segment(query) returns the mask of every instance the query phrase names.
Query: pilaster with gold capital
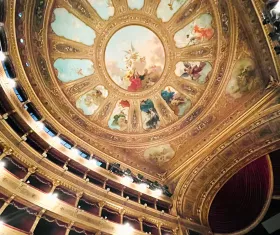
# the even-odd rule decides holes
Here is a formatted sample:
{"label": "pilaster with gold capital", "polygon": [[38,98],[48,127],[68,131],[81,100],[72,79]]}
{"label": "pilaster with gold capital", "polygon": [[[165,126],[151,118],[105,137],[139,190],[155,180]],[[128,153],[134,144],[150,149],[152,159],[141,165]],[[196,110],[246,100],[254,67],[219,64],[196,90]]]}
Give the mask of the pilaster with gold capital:
{"label": "pilaster with gold capital", "polygon": [[52,189],[50,190],[50,194],[53,193],[56,188],[57,187],[62,183],[58,180],[54,180],[53,183]]}
{"label": "pilaster with gold capital", "polygon": [[10,148],[5,147],[2,154],[0,156],[0,160],[1,160],[5,157],[12,154],[13,152],[14,151]]}
{"label": "pilaster with gold capital", "polygon": [[22,180],[24,182],[33,174],[36,172],[37,168],[38,167],[33,166],[33,167],[28,168],[28,172]]}
{"label": "pilaster with gold capital", "polygon": [[120,219],[120,223],[123,224],[123,218],[126,211],[124,208],[120,208],[122,209],[119,209],[119,213],[121,218]]}
{"label": "pilaster with gold capital", "polygon": [[5,202],[0,209],[0,216],[3,212],[8,206],[15,197],[15,195],[13,195],[9,197]]}
{"label": "pilaster with gold capital", "polygon": [[140,230],[143,231],[143,219],[144,221],[145,217],[139,217],[138,220],[140,224]]}
{"label": "pilaster with gold capital", "polygon": [[76,194],[76,198],[75,207],[77,207],[81,198],[82,198],[83,194],[83,192],[79,192],[77,193]]}
{"label": "pilaster with gold capital", "polygon": [[103,207],[107,204],[106,203],[105,201],[102,201],[98,203],[99,207],[99,216],[103,215],[102,214]]}
{"label": "pilaster with gold capital", "polygon": [[73,225],[74,225],[74,221],[72,221],[68,224],[65,235],[69,235],[70,232]]}
{"label": "pilaster with gold capital", "polygon": [[36,218],[30,230],[31,234],[32,233],[35,231],[36,227],[38,224],[43,214],[45,213],[46,209],[42,209],[38,214],[36,217]]}

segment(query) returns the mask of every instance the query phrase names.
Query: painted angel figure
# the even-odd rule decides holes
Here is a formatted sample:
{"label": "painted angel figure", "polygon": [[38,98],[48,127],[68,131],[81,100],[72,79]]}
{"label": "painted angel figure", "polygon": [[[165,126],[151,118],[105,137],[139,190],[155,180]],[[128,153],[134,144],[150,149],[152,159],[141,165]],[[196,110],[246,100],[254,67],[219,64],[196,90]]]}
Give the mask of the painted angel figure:
{"label": "painted angel figure", "polygon": [[204,62],[200,62],[199,66],[197,65],[193,66],[189,63],[184,63],[185,68],[184,69],[184,73],[180,76],[183,77],[191,77],[192,80],[196,80],[201,76],[200,72],[203,70],[206,65],[206,63]]}

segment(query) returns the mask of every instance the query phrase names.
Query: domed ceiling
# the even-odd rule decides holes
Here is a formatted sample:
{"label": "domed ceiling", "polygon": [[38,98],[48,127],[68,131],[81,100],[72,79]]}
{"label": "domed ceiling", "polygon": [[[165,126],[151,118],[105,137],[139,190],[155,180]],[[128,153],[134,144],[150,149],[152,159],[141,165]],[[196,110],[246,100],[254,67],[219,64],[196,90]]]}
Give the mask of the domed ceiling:
{"label": "domed ceiling", "polygon": [[262,66],[256,59],[242,27],[231,4],[222,1],[217,5],[216,1],[206,0],[41,0],[25,4],[21,1],[17,3],[16,28],[17,45],[20,58],[16,63],[20,69],[22,84],[33,101],[49,123],[61,133],[81,146],[111,160],[115,159],[141,171],[154,175],[173,170],[186,160],[190,159],[197,151],[211,142],[229,125],[239,118],[260,96],[266,82],[261,77]]}

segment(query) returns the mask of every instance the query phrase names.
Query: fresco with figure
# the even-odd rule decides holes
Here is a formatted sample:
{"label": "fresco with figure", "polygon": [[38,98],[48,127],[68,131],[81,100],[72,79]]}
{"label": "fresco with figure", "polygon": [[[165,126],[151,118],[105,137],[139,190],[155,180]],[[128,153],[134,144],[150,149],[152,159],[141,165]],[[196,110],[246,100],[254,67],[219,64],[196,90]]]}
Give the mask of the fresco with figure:
{"label": "fresco with figure", "polygon": [[175,155],[175,151],[173,149],[170,144],[165,144],[160,146],[152,147],[150,148],[145,150],[144,155],[144,159],[149,162],[159,165],[166,162],[170,161],[174,156]]}
{"label": "fresco with figure", "polygon": [[205,83],[209,79],[209,75],[212,70],[212,67],[210,63],[208,62],[180,62],[176,64],[176,68],[175,73],[178,77],[180,77],[184,79],[192,80],[196,82],[201,84]]}
{"label": "fresco with figure", "polygon": [[150,30],[144,27],[134,25],[136,26],[128,26],[123,28],[115,33],[110,40],[106,48],[105,57],[106,68],[111,78],[117,85],[126,90],[132,92],[137,92],[145,90],[153,86],[160,78],[164,68],[165,62],[165,54],[163,46],[158,37]]}
{"label": "fresco with figure", "polygon": [[113,5],[112,0],[88,0],[88,1],[95,10],[100,17],[104,20],[108,20],[111,16],[114,16],[115,10],[114,6]]}
{"label": "fresco with figure", "polygon": [[191,101],[185,97],[180,93],[173,88],[169,86],[160,92],[162,97],[173,111],[176,115],[181,117],[182,116],[191,108]]}
{"label": "fresco with figure", "polygon": [[58,79],[63,82],[68,82],[80,79],[87,76],[94,74],[94,66],[92,61],[91,60],[81,59],[57,59],[54,64],[55,71]]}
{"label": "fresco with figure", "polygon": [[174,15],[183,5],[189,1],[190,0],[161,0],[161,1],[158,7],[157,12],[157,17],[163,21],[164,22],[168,22]]}
{"label": "fresco with figure", "polygon": [[214,33],[214,29],[212,27],[212,16],[209,14],[202,14],[189,24],[182,29],[177,32],[174,36],[175,43],[177,48],[183,48],[187,46],[195,45],[209,40],[213,37]]}
{"label": "fresco with figure", "polygon": [[235,98],[239,98],[246,94],[247,94],[254,91],[262,86],[262,81],[257,72],[255,63],[252,59],[247,57],[248,58],[243,58],[238,60],[235,65],[232,72],[230,81],[229,82],[226,89],[226,93],[230,95],[231,97]]}
{"label": "fresco with figure", "polygon": [[145,100],[143,100],[140,105],[140,108],[142,116],[142,121],[143,127],[145,130],[154,129],[158,129],[160,125],[160,119],[158,114],[154,106],[154,103],[149,99]]}
{"label": "fresco with figure", "polygon": [[145,2],[143,1],[145,0],[127,0],[129,8],[133,10],[134,9],[135,9],[139,10],[143,8]]}
{"label": "fresco with figure", "polygon": [[119,101],[118,101],[114,110],[109,120],[108,124],[111,129],[115,130],[124,131],[127,129],[128,125],[128,119],[130,104],[127,100],[121,100]]}
{"label": "fresco with figure", "polygon": [[53,13],[51,27],[55,34],[57,35],[73,41],[81,43],[88,46],[92,46],[96,37],[95,31],[88,26],[83,22],[70,13],[64,8],[56,8]]}
{"label": "fresco with figure", "polygon": [[104,101],[108,95],[108,91],[104,86],[98,85],[100,86],[97,86],[93,89],[85,94],[79,97],[77,101],[76,102],[76,107],[81,110],[84,114],[85,115],[93,115],[94,113],[98,108]]}

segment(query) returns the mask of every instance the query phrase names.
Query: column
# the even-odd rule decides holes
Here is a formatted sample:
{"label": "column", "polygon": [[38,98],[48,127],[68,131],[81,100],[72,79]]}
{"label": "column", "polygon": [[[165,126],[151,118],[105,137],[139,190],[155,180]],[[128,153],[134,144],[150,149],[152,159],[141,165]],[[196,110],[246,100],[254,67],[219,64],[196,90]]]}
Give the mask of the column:
{"label": "column", "polygon": [[109,167],[110,163],[108,162],[106,162],[106,170],[109,170]]}
{"label": "column", "polygon": [[10,148],[7,148],[5,147],[2,154],[0,156],[0,160],[1,160],[5,157],[12,154],[13,152],[14,151]]}
{"label": "column", "polygon": [[157,222],[158,232],[159,230],[159,235],[162,235],[161,231],[162,223],[160,221],[158,224]]}
{"label": "column", "polygon": [[22,182],[26,182],[26,181],[30,176],[31,175],[35,173],[37,169],[38,168],[34,166],[29,168],[28,167],[28,172],[24,178],[23,177]]}
{"label": "column", "polygon": [[140,229],[143,233],[143,219],[145,218],[141,217],[139,218],[138,218],[140,225]]}
{"label": "column", "polygon": [[64,171],[67,171],[68,169],[67,164],[68,166],[68,164],[71,159],[68,159],[63,166]]}
{"label": "column", "polygon": [[0,216],[6,208],[7,208],[10,203],[15,197],[15,195],[12,195],[11,197],[6,200],[6,201],[0,209]]}
{"label": "column", "polygon": [[59,180],[55,180],[54,182],[53,180],[53,186],[51,190],[50,189],[50,194],[51,194],[55,191],[56,187],[58,187],[60,185],[60,181]]}
{"label": "column", "polygon": [[21,135],[21,139],[20,144],[22,141],[26,141],[27,140],[27,136],[34,131],[32,129],[30,130],[22,136]]}
{"label": "column", "polygon": [[16,112],[14,111],[16,110],[12,110],[12,111],[5,113],[1,115],[0,116],[0,120],[4,120],[8,119],[8,116]]}
{"label": "column", "polygon": [[36,228],[36,227],[38,224],[43,214],[45,213],[46,209],[42,209],[36,217],[36,218],[31,228],[30,233],[33,234]]}
{"label": "column", "polygon": [[72,221],[72,222],[68,224],[65,235],[69,235],[70,232],[73,225],[74,225],[74,221]]}
{"label": "column", "polygon": [[141,197],[142,193],[138,193],[138,203],[142,204],[141,203]]}
{"label": "column", "polygon": [[155,199],[154,204],[154,209],[158,210],[157,209],[157,205],[158,199]]}
{"label": "column", "polygon": [[125,209],[121,209],[119,210],[120,216],[120,224],[123,224],[123,218],[125,213]]}
{"label": "column", "polygon": [[88,169],[85,173],[83,177],[84,181],[85,179],[86,181],[87,175],[90,170]]}
{"label": "column", "polygon": [[28,98],[26,101],[21,103],[22,104],[22,108],[23,107],[27,104],[31,102]]}
{"label": "column", "polygon": [[125,187],[122,187],[121,194],[122,197],[124,197],[124,189],[127,187],[123,186]]}
{"label": "column", "polygon": [[39,162],[41,162],[42,159],[47,158],[47,154],[48,152],[51,148],[51,146],[50,146],[42,153],[42,157]]}
{"label": "column", "polygon": [[101,218],[102,212],[103,207],[106,205],[106,204],[107,203],[103,201],[98,203],[99,207],[99,215]]}
{"label": "column", "polygon": [[103,184],[103,188],[106,189],[106,184],[108,180],[109,179],[106,179]]}
{"label": "column", "polygon": [[79,202],[82,196],[83,196],[83,192],[78,192],[80,193],[76,193],[76,198],[75,207],[78,207]]}

